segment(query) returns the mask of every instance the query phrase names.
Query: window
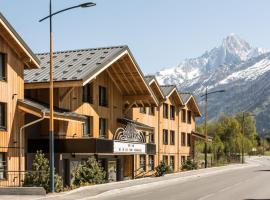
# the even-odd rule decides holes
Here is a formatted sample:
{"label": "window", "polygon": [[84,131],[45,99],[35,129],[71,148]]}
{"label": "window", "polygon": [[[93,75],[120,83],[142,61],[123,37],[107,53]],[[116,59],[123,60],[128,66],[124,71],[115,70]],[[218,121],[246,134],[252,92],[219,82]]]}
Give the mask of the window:
{"label": "window", "polygon": [[163,144],[166,145],[168,144],[168,130],[164,129],[163,130]]}
{"label": "window", "polygon": [[2,53],[0,53],[0,80],[6,80],[7,76],[6,78],[6,55]]}
{"label": "window", "polygon": [[140,170],[142,171],[146,171],[146,156],[144,155],[140,155]]}
{"label": "window", "polygon": [[186,133],[182,132],[181,135],[181,146],[186,146]]}
{"label": "window", "polygon": [[184,109],[182,109],[182,122],[184,122],[185,124],[186,120],[186,110]]}
{"label": "window", "polygon": [[163,118],[168,118],[168,104],[164,103],[163,104]]}
{"label": "window", "polygon": [[6,103],[4,103],[0,102],[0,130],[6,130],[7,128],[6,123],[7,119],[5,118],[7,118]]}
{"label": "window", "polygon": [[144,136],[143,140],[145,140],[142,142],[146,143],[146,132],[144,131],[142,131],[143,136]]}
{"label": "window", "polygon": [[170,167],[173,172],[175,168],[175,161],[174,156],[170,156]]}
{"label": "window", "polygon": [[93,117],[87,116],[87,120],[86,121],[83,125],[83,136],[85,137],[89,137],[93,136]]}
{"label": "window", "polygon": [[83,102],[84,102],[88,103],[93,104],[93,83],[89,83],[91,84],[88,84],[84,86],[83,87]]}
{"label": "window", "polygon": [[1,152],[0,153],[0,180],[5,179],[6,177],[6,154]]}
{"label": "window", "polygon": [[170,145],[175,145],[175,131],[171,130],[170,133]]}
{"label": "window", "polygon": [[168,164],[168,156],[164,155],[163,156],[163,161],[167,166]]}
{"label": "window", "polygon": [[102,86],[99,86],[99,105],[101,106],[105,106],[105,108],[108,104],[107,93],[107,88]]}
{"label": "window", "polygon": [[186,157],[185,156],[181,156],[181,165],[185,164],[186,161]]}
{"label": "window", "polygon": [[144,107],[140,107],[140,113],[146,114],[146,108]]}
{"label": "window", "polygon": [[149,110],[149,115],[150,115],[154,116],[155,114],[155,107],[150,107]]}
{"label": "window", "polygon": [[187,114],[187,121],[190,125],[191,123],[192,114],[191,111],[188,111]]}
{"label": "window", "polygon": [[175,106],[171,105],[170,106],[170,118],[171,120],[175,120]]}
{"label": "window", "polygon": [[154,143],[155,141],[154,136],[155,136],[153,131],[150,131],[149,134],[149,143]]}
{"label": "window", "polygon": [[107,126],[106,128],[106,119],[102,118],[100,118],[99,121],[99,134],[100,138],[106,138],[107,137],[106,130]]}
{"label": "window", "polygon": [[152,171],[155,169],[154,164],[154,155],[149,155],[149,170]]}
{"label": "window", "polygon": [[191,134],[188,133],[187,136],[187,146],[189,146],[190,148],[191,144]]}

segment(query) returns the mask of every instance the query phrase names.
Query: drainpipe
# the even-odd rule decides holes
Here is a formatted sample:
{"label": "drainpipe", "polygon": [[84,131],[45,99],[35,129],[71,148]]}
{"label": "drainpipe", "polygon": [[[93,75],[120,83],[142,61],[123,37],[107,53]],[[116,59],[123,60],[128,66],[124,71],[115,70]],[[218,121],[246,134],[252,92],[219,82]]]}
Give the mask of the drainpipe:
{"label": "drainpipe", "polygon": [[19,140],[19,186],[21,186],[21,168],[22,152],[22,140],[21,138],[23,129],[24,129],[41,121],[44,120],[45,116],[45,114],[43,111],[42,116],[42,117],[36,120],[24,125],[20,127]]}

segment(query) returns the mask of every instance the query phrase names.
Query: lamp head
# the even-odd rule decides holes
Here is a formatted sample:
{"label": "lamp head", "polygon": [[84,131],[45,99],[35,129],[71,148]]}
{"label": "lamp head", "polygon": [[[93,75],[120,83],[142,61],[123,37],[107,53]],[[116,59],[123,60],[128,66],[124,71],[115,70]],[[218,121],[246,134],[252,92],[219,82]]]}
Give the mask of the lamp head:
{"label": "lamp head", "polygon": [[89,2],[88,3],[84,3],[79,6],[82,8],[86,8],[91,7],[97,5],[95,3]]}

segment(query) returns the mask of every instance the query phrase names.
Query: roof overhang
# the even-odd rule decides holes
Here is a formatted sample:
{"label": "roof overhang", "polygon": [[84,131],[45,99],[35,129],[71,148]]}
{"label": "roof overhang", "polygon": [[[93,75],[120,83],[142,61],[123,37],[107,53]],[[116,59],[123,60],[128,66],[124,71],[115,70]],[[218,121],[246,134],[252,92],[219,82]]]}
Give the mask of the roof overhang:
{"label": "roof overhang", "polygon": [[184,103],[176,88],[176,87],[172,89],[170,93],[165,97],[168,98],[173,95],[176,97],[177,98],[175,98],[177,102],[176,102],[179,106],[183,106],[184,104]]}
{"label": "roof overhang", "polygon": [[194,96],[192,94],[187,101],[186,104],[187,105],[191,105],[192,109],[196,115],[196,117],[201,117],[202,115],[198,105]]}
{"label": "roof overhang", "polygon": [[149,83],[150,86],[152,90],[158,99],[161,101],[165,99],[165,97],[161,90],[161,89],[156,79],[154,77]]}
{"label": "roof overhang", "polygon": [[18,50],[15,52],[20,52],[20,55],[22,55],[23,61],[28,68],[38,68],[40,63],[39,59],[38,59],[28,46],[19,35],[6,19],[0,12],[0,34],[10,43]]}
{"label": "roof overhang", "polygon": [[117,119],[117,123],[118,122],[125,125],[130,124],[134,124],[136,128],[147,130],[149,130],[153,131],[154,129],[154,127],[149,126],[145,124],[138,122],[137,121],[126,118],[120,118],[122,119]]}
{"label": "roof overhang", "polygon": [[[40,103],[27,99],[19,99],[18,102],[18,108],[22,111],[26,113],[34,115],[38,117],[50,118],[50,110],[48,106],[44,104]],[[55,108],[54,111],[54,118],[55,120],[66,121],[73,121],[80,122],[84,123],[87,119],[87,117],[83,115],[78,114],[73,112],[67,111],[63,109]]]}
{"label": "roof overhang", "polygon": [[105,71],[109,74],[110,77],[113,81],[124,97],[124,101],[125,101],[130,105],[132,104],[136,106],[138,105],[145,106],[158,106],[158,101],[155,95],[146,81],[143,74],[129,49],[127,47],[112,59],[107,61],[107,63],[100,69],[83,80],[83,85],[85,85],[93,80],[100,74]]}

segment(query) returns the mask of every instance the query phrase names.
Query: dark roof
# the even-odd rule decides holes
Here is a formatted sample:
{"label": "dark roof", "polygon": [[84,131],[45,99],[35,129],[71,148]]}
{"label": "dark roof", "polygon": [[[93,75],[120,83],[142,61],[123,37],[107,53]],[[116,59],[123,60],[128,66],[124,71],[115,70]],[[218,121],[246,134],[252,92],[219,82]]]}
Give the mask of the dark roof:
{"label": "dark roof", "polygon": [[186,104],[189,99],[192,95],[193,94],[187,93],[180,93],[180,95],[185,104]]}
{"label": "dark roof", "polygon": [[150,126],[149,126],[145,124],[139,122],[126,118],[122,118],[117,120],[118,122],[126,125],[126,124],[130,123],[135,124],[136,127],[145,129],[152,130],[155,128]]}
{"label": "dark roof", "polygon": [[19,41],[23,46],[29,53],[38,64],[40,64],[40,62],[36,55],[35,55],[29,47],[16,31],[8,21],[3,15],[0,11],[0,18],[5,24],[14,35]]}
{"label": "dark roof", "polygon": [[148,84],[153,80],[155,79],[155,76],[153,75],[147,75],[146,77],[145,75],[145,80],[146,80]]}
{"label": "dark roof", "polygon": [[[86,49],[74,50],[55,52],[53,54],[54,76],[54,81],[64,81],[85,80],[89,78],[100,70],[119,55],[126,50],[128,50],[128,46],[117,46],[113,47],[95,48]],[[24,79],[26,83],[34,83],[49,82],[49,72],[50,58],[49,53],[36,54],[41,62],[41,69],[26,70],[24,71],[25,75]]]}
{"label": "dark roof", "polygon": [[[33,100],[27,99],[19,99],[18,101],[19,105],[25,106],[26,107],[37,112],[46,114],[45,115],[46,118],[46,116],[48,117],[50,113],[50,110],[48,105],[43,103],[37,102]],[[73,120],[83,121],[83,122],[87,120],[87,117],[83,115],[63,109],[57,108],[55,106],[54,111],[54,115],[60,117]]]}
{"label": "dark roof", "polygon": [[174,85],[162,85],[164,86],[160,86],[161,90],[163,93],[166,98],[172,91],[172,90],[176,88],[176,86]]}

